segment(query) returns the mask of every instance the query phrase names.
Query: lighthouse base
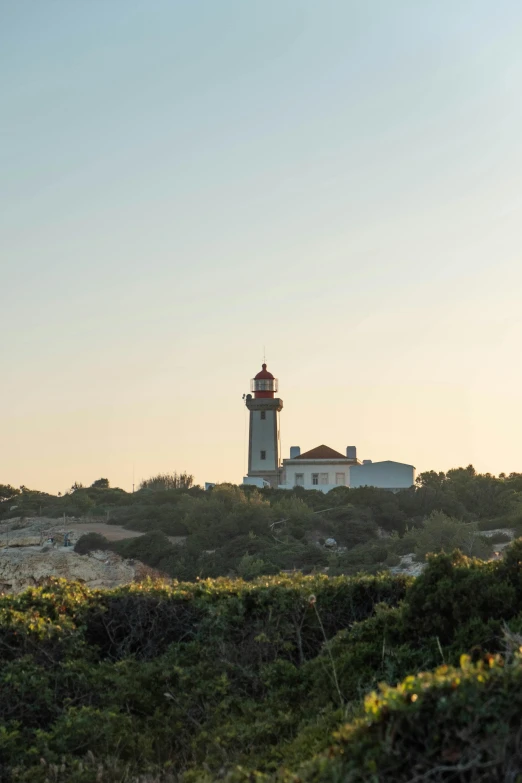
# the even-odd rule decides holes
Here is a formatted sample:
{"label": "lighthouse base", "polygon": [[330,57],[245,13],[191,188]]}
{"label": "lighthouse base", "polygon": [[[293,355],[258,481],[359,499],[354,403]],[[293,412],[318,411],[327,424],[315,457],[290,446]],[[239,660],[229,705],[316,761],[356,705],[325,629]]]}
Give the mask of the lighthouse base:
{"label": "lighthouse base", "polygon": [[278,470],[270,471],[252,471],[248,473],[247,477],[244,477],[243,484],[248,485],[254,485],[260,487],[264,487],[268,486],[276,489],[280,484],[282,479],[282,469]]}

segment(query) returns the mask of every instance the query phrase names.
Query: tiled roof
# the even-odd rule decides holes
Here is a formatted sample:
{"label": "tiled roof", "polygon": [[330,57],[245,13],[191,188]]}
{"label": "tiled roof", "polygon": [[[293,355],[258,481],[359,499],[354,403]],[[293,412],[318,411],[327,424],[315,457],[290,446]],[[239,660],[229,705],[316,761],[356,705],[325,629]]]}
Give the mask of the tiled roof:
{"label": "tiled roof", "polygon": [[300,455],[297,459],[347,459],[346,455],[344,455],[325,445],[321,445],[313,449]]}

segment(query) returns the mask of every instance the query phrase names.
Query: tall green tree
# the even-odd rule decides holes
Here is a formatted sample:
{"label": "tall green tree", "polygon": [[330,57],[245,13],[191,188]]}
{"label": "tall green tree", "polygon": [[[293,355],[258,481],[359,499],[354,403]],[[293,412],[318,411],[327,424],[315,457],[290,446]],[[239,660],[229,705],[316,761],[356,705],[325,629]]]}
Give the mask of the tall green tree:
{"label": "tall green tree", "polygon": [[19,495],[20,495],[20,489],[15,488],[10,485],[0,484],[0,501],[7,500],[11,499]]}

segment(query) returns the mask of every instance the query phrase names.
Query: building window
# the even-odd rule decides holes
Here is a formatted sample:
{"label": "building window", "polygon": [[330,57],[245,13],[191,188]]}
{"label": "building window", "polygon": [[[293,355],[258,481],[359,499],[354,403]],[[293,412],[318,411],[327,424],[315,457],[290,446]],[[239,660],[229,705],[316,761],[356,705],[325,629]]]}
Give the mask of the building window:
{"label": "building window", "polygon": [[266,418],[266,411],[262,410],[260,413],[260,416],[261,420],[265,420]]}
{"label": "building window", "polygon": [[327,473],[320,473],[319,476],[319,483],[322,485],[327,485],[329,482],[329,474]]}
{"label": "building window", "polygon": [[312,473],[312,485],[318,485],[319,483],[319,474],[317,473]]}
{"label": "building window", "polygon": [[340,472],[336,473],[336,485],[345,485],[345,473],[343,472]]}
{"label": "building window", "polygon": [[266,451],[262,450],[260,453],[260,456],[261,460],[266,460]]}
{"label": "building window", "polygon": [[302,473],[296,473],[295,476],[295,485],[293,486],[304,486],[304,474]]}

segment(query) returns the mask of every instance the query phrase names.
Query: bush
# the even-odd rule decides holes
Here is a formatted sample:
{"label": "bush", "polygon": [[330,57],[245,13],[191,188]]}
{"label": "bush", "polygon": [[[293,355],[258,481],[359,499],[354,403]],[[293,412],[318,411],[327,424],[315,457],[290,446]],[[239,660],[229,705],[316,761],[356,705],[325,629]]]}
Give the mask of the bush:
{"label": "bush", "polygon": [[374,570],[382,569],[391,556],[394,563],[396,559],[388,546],[386,540],[377,540],[377,541],[356,546],[346,552],[332,553],[329,560],[330,566],[329,574],[354,574],[363,570],[368,570],[374,568]]}
{"label": "bush", "polygon": [[[219,486],[207,494],[200,489],[152,484],[132,494],[106,486],[76,487],[62,499],[22,488],[16,499],[18,515],[59,515],[79,506],[146,534],[111,544],[100,536],[81,538],[77,548],[112,548],[125,557],[134,557],[182,581],[167,584],[148,581],[112,591],[88,591],[84,586],[56,581],[18,596],[0,596],[0,779],[9,783],[86,783],[168,779],[209,783],[241,764],[250,780],[277,775],[289,780],[403,781],[481,780],[481,775],[516,781],[515,730],[522,718],[516,662],[489,661],[510,643],[510,651],[522,645],[522,541],[507,547],[503,561],[480,562],[502,538],[484,539],[477,531],[521,524],[522,477],[480,476],[471,468],[422,475],[419,487],[393,494],[371,488],[339,488],[328,493]],[[425,571],[417,579],[369,574],[390,567],[402,554],[442,552],[428,555]],[[281,569],[319,571],[329,567],[329,576],[283,576]],[[333,536],[347,551],[329,551],[313,542]],[[178,531],[187,535],[184,546],[175,546],[166,538]],[[360,701],[381,682],[389,683],[363,707]],[[468,653],[477,665],[458,666],[461,653]],[[506,751],[499,763],[491,754],[493,745]],[[334,576],[363,570],[366,576]],[[330,755],[323,755],[338,729]],[[392,535],[379,539],[379,526]],[[242,579],[215,578],[240,573]],[[508,706],[503,687],[514,697]],[[431,673],[443,661],[448,667]]]}
{"label": "bush", "polygon": [[253,579],[261,575],[265,569],[265,564],[263,560],[255,558],[255,556],[245,554],[241,559],[238,566],[238,575],[243,579],[248,580]]}
{"label": "bush", "polygon": [[124,539],[113,544],[113,549],[125,558],[135,558],[154,568],[161,568],[161,562],[170,556],[174,552],[176,552],[176,547],[172,544],[164,533],[160,531],[153,531],[142,536],[132,538]]}
{"label": "bush", "polygon": [[107,538],[100,534],[95,532],[90,532],[81,536],[76,543],[74,549],[75,552],[81,555],[85,555],[94,550],[108,550],[112,548],[112,544]]}
{"label": "bush", "polygon": [[415,552],[417,559],[423,559],[428,553],[451,552],[455,549],[460,549],[465,555],[486,558],[491,555],[491,546],[487,539],[478,535],[476,525],[464,523],[458,520],[451,518],[440,512],[434,512],[413,534],[415,542]]}
{"label": "bush", "polygon": [[387,541],[387,544],[390,551],[399,556],[414,553],[417,546],[417,531],[417,528],[407,529],[401,537],[395,532],[391,535]]}
{"label": "bush", "polygon": [[[161,781],[166,770],[187,781],[213,780],[239,765],[270,776],[286,765],[304,780],[408,780],[416,774],[437,780],[444,757],[448,766],[440,780],[451,780],[460,759],[480,780],[472,751],[498,775],[506,771],[489,753],[494,746],[509,750],[522,717],[520,664],[473,666],[465,660],[463,669],[452,669],[465,651],[477,662],[507,647],[503,632],[509,623],[510,650],[518,650],[522,628],[522,541],[509,546],[504,560],[485,563],[455,553],[430,556],[424,573],[416,579],[388,575],[348,577],[263,576],[251,581],[224,579],[185,583],[133,585],[109,591],[91,591],[80,585],[56,581],[16,596],[0,596],[0,779],[44,783],[45,779],[94,783],[101,769],[116,769],[129,782],[145,772]],[[241,557],[243,574],[252,580],[262,558],[253,554]],[[381,682],[398,683],[408,677],[400,687],[383,686],[380,695],[369,698],[361,719],[360,700]],[[145,536],[154,558],[164,538],[157,534]],[[338,733],[330,755],[321,755],[331,744],[330,733],[353,717]],[[448,667],[428,674],[416,674],[437,667],[443,659]],[[459,779],[468,780],[466,766]]]}
{"label": "bush", "polygon": [[[395,604],[404,596],[408,580],[385,577],[356,579],[316,577],[265,578],[259,583],[224,580],[215,583],[160,585],[135,585],[111,591],[94,591],[61,581],[15,596],[0,597],[0,712],[5,730],[0,735],[0,769],[2,780],[10,780],[13,768],[45,778],[49,765],[62,764],[70,771],[88,752],[101,761],[111,755],[129,766],[128,774],[168,764],[180,772],[198,763],[222,763],[223,752],[239,760],[247,746],[256,754],[271,753],[281,739],[292,739],[313,695],[308,691],[306,666],[320,652],[325,636],[332,638],[341,628],[368,617],[382,600]],[[314,593],[322,623],[308,599]]]}
{"label": "bush", "polygon": [[[519,657],[512,665],[504,666],[501,658],[487,657],[485,661],[473,666],[468,657],[462,655],[460,668],[443,666],[432,672],[409,677],[396,687],[382,686],[380,692],[369,695],[365,700],[363,717],[343,727],[334,735],[335,741],[326,756],[320,756],[299,770],[298,779],[308,783],[337,783],[342,780],[354,783],[366,783],[370,780],[402,782],[420,781],[449,782],[454,780],[487,783],[519,779],[522,768],[519,733],[522,710],[522,665]],[[233,779],[246,781],[246,775],[236,774]],[[288,781],[291,777],[282,772],[278,777]]]}
{"label": "bush", "polygon": [[496,531],[493,535],[485,537],[490,544],[508,543],[511,542],[512,538],[510,535],[501,531]]}

